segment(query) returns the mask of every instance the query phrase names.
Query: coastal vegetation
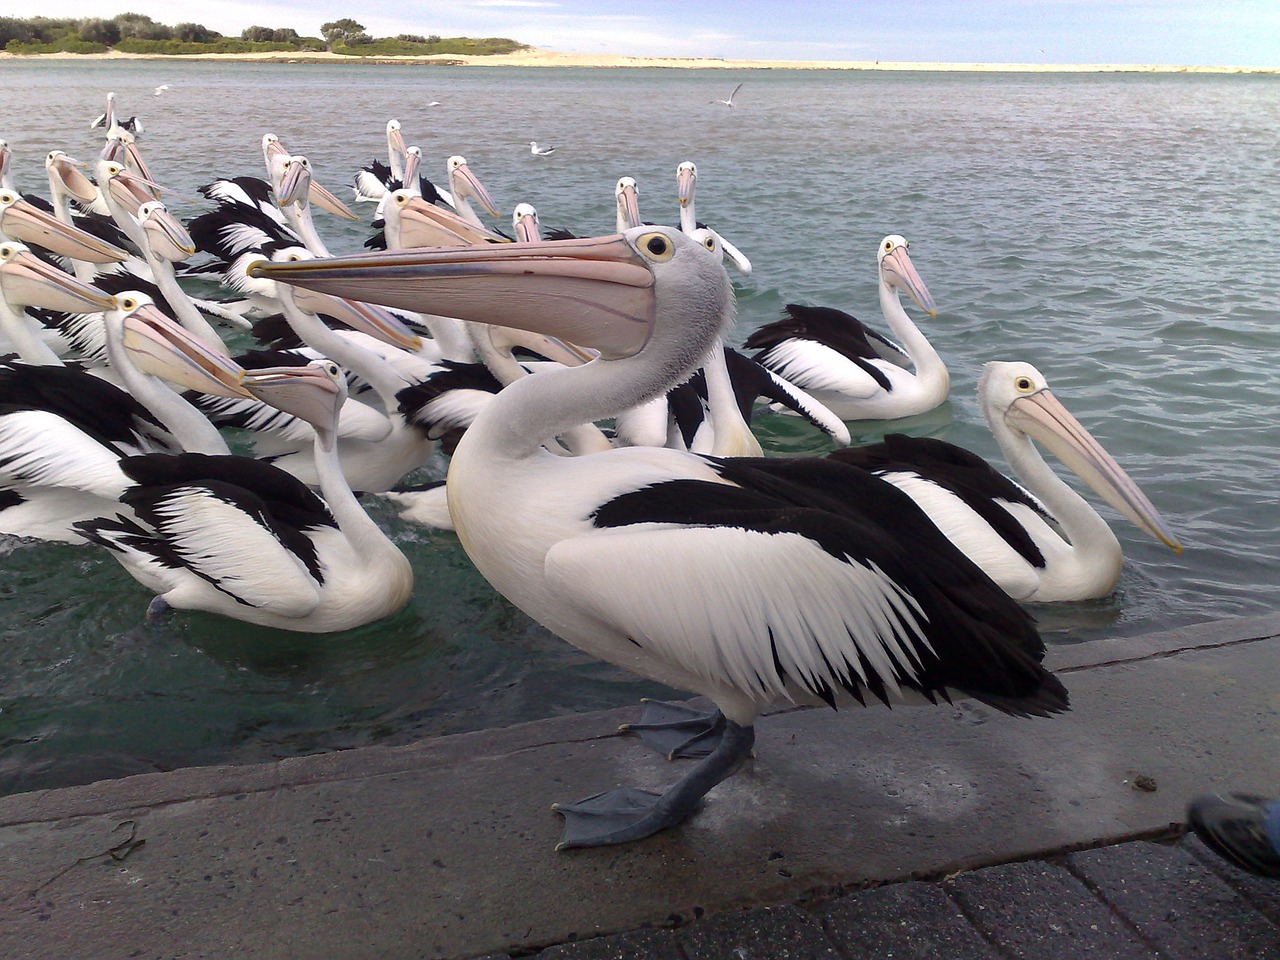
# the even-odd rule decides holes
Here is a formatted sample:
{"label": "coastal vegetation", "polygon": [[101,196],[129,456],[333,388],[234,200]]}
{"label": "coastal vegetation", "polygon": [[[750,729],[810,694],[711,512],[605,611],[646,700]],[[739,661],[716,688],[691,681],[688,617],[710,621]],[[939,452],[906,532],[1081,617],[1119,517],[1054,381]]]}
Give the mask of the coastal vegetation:
{"label": "coastal vegetation", "polygon": [[436,54],[478,55],[512,53],[527,46],[506,38],[442,38],[436,35],[403,34],[386,38],[373,37],[354,19],[344,18],[321,25],[321,37],[302,36],[294,29],[255,25],[245,28],[238,37],[227,37],[198,23],[186,22],[170,26],[141,14],[125,13],[109,18],[0,17],[0,48],[11,54],[26,55],[59,53],[92,54],[115,50],[128,53],[172,55],[229,54],[296,51],[300,53],[325,51],[348,56],[426,56]]}

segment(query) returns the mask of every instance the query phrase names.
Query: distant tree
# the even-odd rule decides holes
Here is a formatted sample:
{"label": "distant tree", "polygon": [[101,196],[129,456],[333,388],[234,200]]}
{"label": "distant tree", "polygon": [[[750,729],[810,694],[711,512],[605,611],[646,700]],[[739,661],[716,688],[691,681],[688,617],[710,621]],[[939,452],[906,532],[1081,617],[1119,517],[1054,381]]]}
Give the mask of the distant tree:
{"label": "distant tree", "polygon": [[120,41],[121,37],[119,26],[113,21],[99,18],[87,18],[80,21],[78,31],[82,39],[88,42],[104,44],[108,46],[113,46]]}
{"label": "distant tree", "polygon": [[0,17],[0,49],[11,41],[22,43],[31,42],[35,37],[28,21],[21,19],[9,17]]}
{"label": "distant tree", "polygon": [[185,22],[176,25],[173,29],[173,38],[185,42],[208,43],[221,38],[221,34],[197,23]]}
{"label": "distant tree", "polygon": [[146,40],[164,40],[173,39],[173,29],[157,22],[149,16],[135,13],[125,13],[112,18],[119,28],[122,39],[131,38]]}
{"label": "distant tree", "polygon": [[244,29],[241,34],[241,38],[248,41],[265,42],[272,40],[274,32],[272,28],[254,25]]}
{"label": "distant tree", "polygon": [[368,33],[362,31],[350,34],[345,39],[346,46],[358,46],[371,44],[375,41]]}
{"label": "distant tree", "polygon": [[338,20],[322,24],[321,29],[322,35],[331,46],[339,42],[350,43],[350,38],[356,35],[365,35],[365,26],[350,18],[343,18]]}
{"label": "distant tree", "polygon": [[441,43],[441,37],[438,35],[429,35],[426,40],[427,43],[436,44]]}
{"label": "distant tree", "polygon": [[399,41],[411,43],[428,43],[427,39],[423,36],[410,34],[401,34],[393,38]]}
{"label": "distant tree", "polygon": [[272,31],[272,35],[270,39],[275,42],[295,43],[301,39],[296,29],[290,28],[277,28]]}

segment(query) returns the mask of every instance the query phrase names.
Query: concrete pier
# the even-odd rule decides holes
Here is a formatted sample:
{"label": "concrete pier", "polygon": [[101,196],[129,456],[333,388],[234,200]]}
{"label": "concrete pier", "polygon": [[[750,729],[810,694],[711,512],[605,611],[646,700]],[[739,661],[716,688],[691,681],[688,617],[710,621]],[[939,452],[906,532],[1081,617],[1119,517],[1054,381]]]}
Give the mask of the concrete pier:
{"label": "concrete pier", "polygon": [[1217,788],[1280,795],[1280,614],[1050,649],[1049,662],[1071,692],[1072,712],[1048,720],[1011,719],[979,704],[895,709],[782,711],[757,724],[757,759],[709,794],[703,810],[682,827],[635,844],[557,854],[560,821],[549,806],[621,784],[658,789],[681,770],[616,729],[638,714],[635,706],[384,748],[368,748],[252,766],[196,768],[0,798],[0,957],[470,958],[493,954],[575,957],[901,957],[1098,956],[1280,956],[1279,900],[1267,885],[1231,870],[1191,840],[1177,842],[1188,797]]}

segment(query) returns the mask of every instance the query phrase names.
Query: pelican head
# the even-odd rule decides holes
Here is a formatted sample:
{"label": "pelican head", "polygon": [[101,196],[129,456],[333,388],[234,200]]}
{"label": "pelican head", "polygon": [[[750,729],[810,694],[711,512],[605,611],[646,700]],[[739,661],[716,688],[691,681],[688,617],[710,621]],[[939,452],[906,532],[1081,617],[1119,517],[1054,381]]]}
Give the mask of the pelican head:
{"label": "pelican head", "polygon": [[697,168],[693,162],[686,161],[679,164],[677,168],[677,191],[679,204],[682,208],[687,206],[693,202],[697,176]]}
{"label": "pelican head", "polygon": [[633,177],[625,176],[618,180],[615,187],[616,219],[617,229],[621,231],[641,224],[641,220],[638,205],[638,186]]}
{"label": "pelican head", "polygon": [[293,204],[306,205],[309,201],[309,194],[312,181],[310,164],[306,156],[287,156],[280,168],[279,180],[272,183],[275,188],[277,205],[283,207]]}
{"label": "pelican head", "polygon": [[1031,364],[1020,362],[988,362],[984,368],[978,390],[984,414],[988,419],[1001,418],[1012,430],[1041,444],[1074,472],[1103,499],[1140,529],[1178,553],[1183,549],[1159,513],[1129,476],[1050,391],[1043,375]]}
{"label": "pelican head", "polygon": [[540,240],[540,226],[536,209],[529,203],[520,203],[515,207],[512,217],[513,230],[518,242],[534,242]]}
{"label": "pelican head", "polygon": [[10,168],[12,157],[12,152],[7,141],[0,139],[0,188],[7,189],[10,183]]}
{"label": "pelican head", "polygon": [[345,376],[339,364],[327,359],[318,359],[304,366],[289,366],[261,368],[244,373],[242,383],[250,394],[270,405],[305,421],[314,427],[323,446],[331,450],[335,440],[340,409],[346,399],[348,390]]}
{"label": "pelican head", "polygon": [[162,189],[158,184],[126,168],[121,162],[100,159],[95,165],[95,174],[99,187],[109,205],[113,201],[136,219],[142,204],[159,199],[159,194]]}
{"label": "pelican head", "polygon": [[62,256],[93,263],[122,262],[128,258],[128,252],[72,225],[61,222],[55,217],[33,206],[14,191],[0,189],[0,237],[43,248]]}
{"label": "pelican head", "polygon": [[115,308],[107,311],[103,317],[113,337],[123,344],[131,362],[141,371],[182,387],[218,396],[244,398],[251,396],[240,384],[244,370],[226,355],[218,352],[165,316],[145,293],[127,290],[117,297]]}
{"label": "pelican head", "polygon": [[60,150],[53,150],[46,157],[45,164],[51,186],[82,203],[87,204],[93,203],[98,196],[98,189],[81,171],[83,164]]}
{"label": "pelican head", "polygon": [[149,201],[140,205],[136,216],[147,237],[149,248],[155,256],[173,263],[185,261],[197,251],[194,241],[184,226],[167,209],[162,201]]}
{"label": "pelican head", "polygon": [[403,159],[407,152],[406,144],[402,132],[402,125],[398,119],[392,118],[386,123],[386,136],[388,145],[389,155],[398,155]]}
{"label": "pelican head", "polygon": [[448,158],[447,165],[448,177],[451,191],[455,199],[473,199],[478,203],[492,216],[500,216],[500,212],[479,180],[469,168],[466,159],[461,156],[456,155]]}
{"label": "pelican head", "polygon": [[0,243],[0,298],[15,308],[34,307],[70,313],[94,313],[109,309],[115,304],[115,298],[46,263],[33,255],[25,245],[11,241]]}
{"label": "pelican head", "polygon": [[250,273],[336,295],[422,312],[524,329],[599,351],[607,360],[633,356],[646,347],[660,322],[685,324],[693,328],[668,332],[661,338],[665,344],[679,343],[693,365],[732,317],[732,290],[722,264],[714,261],[698,243],[672,227],[640,226],[617,235],[562,241],[480,245],[467,248],[402,250],[281,264],[255,264]]}
{"label": "pelican head", "polygon": [[882,281],[891,289],[906,292],[917,305],[932,317],[937,313],[933,300],[927,288],[917,272],[908,254],[909,243],[900,235],[889,235],[880,242],[877,256],[878,270]]}

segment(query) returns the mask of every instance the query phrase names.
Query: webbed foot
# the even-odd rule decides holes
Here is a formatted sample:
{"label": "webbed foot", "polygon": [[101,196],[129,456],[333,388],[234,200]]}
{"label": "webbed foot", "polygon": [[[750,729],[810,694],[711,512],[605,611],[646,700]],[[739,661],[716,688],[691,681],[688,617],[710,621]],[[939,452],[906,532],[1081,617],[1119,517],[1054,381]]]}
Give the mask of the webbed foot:
{"label": "webbed foot", "polygon": [[712,753],[719,744],[724,734],[726,719],[720,710],[704,711],[683,703],[643,699],[641,719],[637,723],[622,724],[619,729],[625,732],[634,732],[645,744],[661,753],[669,760],[680,758],[702,758]]}
{"label": "webbed foot", "polygon": [[723,735],[713,751],[690,769],[687,774],[661,794],[632,787],[620,787],[571,803],[553,805],[553,810],[565,818],[564,830],[556,850],[624,843],[643,838],[683,822],[697,811],[706,793],[736,771],[743,761],[751,756],[754,739],[754,727],[741,726],[723,717]]}
{"label": "webbed foot", "polygon": [[147,624],[154,626],[159,625],[165,622],[166,614],[172,609],[162,596],[157,595],[149,602],[145,615],[145,620]]}

